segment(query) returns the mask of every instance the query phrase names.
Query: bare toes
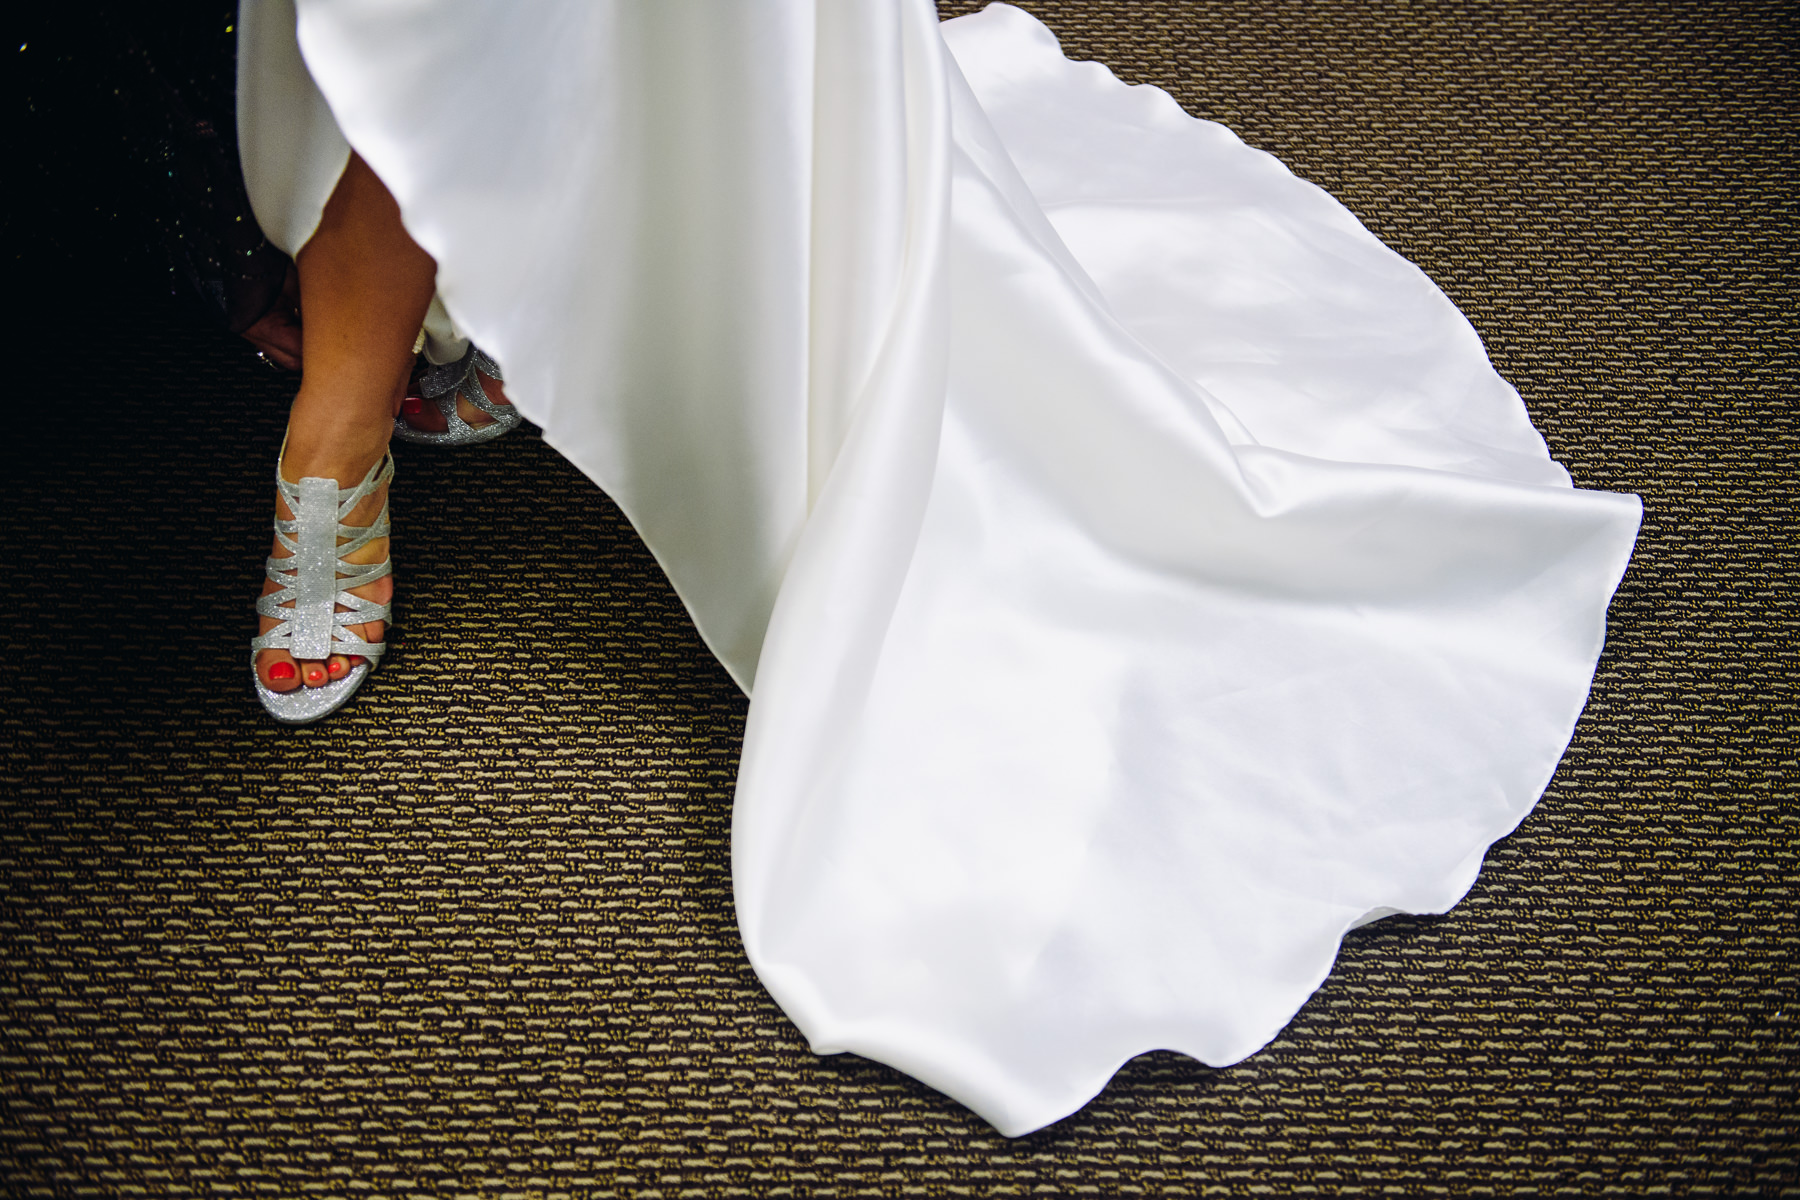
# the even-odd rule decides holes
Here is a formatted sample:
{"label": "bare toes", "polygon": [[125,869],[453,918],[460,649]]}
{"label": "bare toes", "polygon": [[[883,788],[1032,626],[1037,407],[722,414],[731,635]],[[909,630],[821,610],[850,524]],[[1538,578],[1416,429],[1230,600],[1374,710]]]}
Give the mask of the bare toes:
{"label": "bare toes", "polygon": [[325,663],[320,661],[308,661],[300,664],[300,672],[303,683],[308,687],[313,688],[323,687],[330,679]]}
{"label": "bare toes", "polygon": [[409,394],[401,401],[400,410],[401,417],[407,425],[425,432],[443,432],[447,425],[442,414],[437,407],[416,394]]}
{"label": "bare toes", "polygon": [[351,669],[351,661],[344,655],[333,655],[326,662],[326,670],[329,677],[333,681],[341,679],[348,674]]}
{"label": "bare toes", "polygon": [[293,659],[284,653],[277,651],[269,656],[267,660],[259,665],[264,684],[272,691],[278,693],[289,692],[301,686],[299,671]]}

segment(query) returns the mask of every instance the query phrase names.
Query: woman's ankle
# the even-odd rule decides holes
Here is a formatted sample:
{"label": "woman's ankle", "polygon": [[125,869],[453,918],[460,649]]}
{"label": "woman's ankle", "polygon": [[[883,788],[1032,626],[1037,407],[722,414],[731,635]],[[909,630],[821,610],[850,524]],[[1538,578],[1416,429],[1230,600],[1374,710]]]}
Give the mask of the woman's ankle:
{"label": "woman's ankle", "polygon": [[334,478],[341,487],[352,487],[362,480],[387,452],[391,425],[389,421],[375,436],[362,431],[325,437],[308,437],[290,428],[280,465],[282,477],[291,483],[307,477]]}

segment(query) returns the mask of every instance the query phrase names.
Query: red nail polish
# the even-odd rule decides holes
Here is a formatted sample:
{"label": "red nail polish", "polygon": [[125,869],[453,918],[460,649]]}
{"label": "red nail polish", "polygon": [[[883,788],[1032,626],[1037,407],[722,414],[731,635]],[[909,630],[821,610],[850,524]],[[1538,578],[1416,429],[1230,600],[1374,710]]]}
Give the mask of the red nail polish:
{"label": "red nail polish", "polygon": [[367,661],[364,656],[356,655],[351,655],[349,660],[352,667],[362,665]]}
{"label": "red nail polish", "polygon": [[328,673],[332,675],[334,678],[345,674],[349,668],[343,662],[332,662],[327,668]]}
{"label": "red nail polish", "polygon": [[267,674],[270,681],[284,681],[294,679],[297,671],[293,663],[284,661],[275,663],[269,667]]}
{"label": "red nail polish", "polygon": [[306,676],[307,681],[315,683],[325,678],[326,672],[321,668],[315,666],[307,669]]}
{"label": "red nail polish", "polygon": [[406,415],[415,416],[421,414],[424,406],[422,398],[415,396],[407,396],[402,403],[402,410]]}

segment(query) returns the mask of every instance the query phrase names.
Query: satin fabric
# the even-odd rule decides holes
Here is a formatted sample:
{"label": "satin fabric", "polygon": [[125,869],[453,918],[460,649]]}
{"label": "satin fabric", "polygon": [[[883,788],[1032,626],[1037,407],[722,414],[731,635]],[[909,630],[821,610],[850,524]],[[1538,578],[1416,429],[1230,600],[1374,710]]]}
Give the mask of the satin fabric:
{"label": "satin fabric", "polygon": [[751,704],[734,812],[733,873],[743,943],[759,977],[819,1053],[853,1052],[896,1065],[1017,1135],[1074,1112],[1132,1055],[1165,1047],[1223,1066],[1266,1044],[1324,979],[1345,931],[1388,912],[1443,912],[1468,890],[1487,846],[1522,820],[1546,785],[1579,715],[1640,515],[1635,497],[1574,490],[1455,307],[1328,196],[1158,92],[1066,58],[1040,23],[1004,4],[940,26],[927,0],[365,5],[343,0],[258,0],[241,13],[244,162],[260,220],[291,251],[307,238],[351,145],[390,186],[411,232],[438,261],[440,298],[459,328],[501,361],[519,407],[628,514]]}

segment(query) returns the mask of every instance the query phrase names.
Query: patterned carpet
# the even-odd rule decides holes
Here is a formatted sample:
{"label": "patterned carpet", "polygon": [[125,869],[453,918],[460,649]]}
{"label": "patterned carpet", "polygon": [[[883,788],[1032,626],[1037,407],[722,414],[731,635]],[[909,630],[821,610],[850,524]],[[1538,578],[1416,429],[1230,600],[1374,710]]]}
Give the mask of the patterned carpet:
{"label": "patterned carpet", "polygon": [[1579,485],[1641,492],[1648,512],[1586,717],[1546,798],[1447,918],[1390,920],[1351,935],[1336,973],[1275,1044],[1244,1064],[1215,1072],[1168,1053],[1139,1058],[1083,1113],[1012,1142],[920,1084],[867,1060],[814,1058],[751,976],[734,930],[727,853],[731,790],[745,707],[617,510],[529,431],[464,454],[401,450],[394,502],[403,629],[377,683],[345,713],[309,730],[275,728],[249,698],[244,660],[288,380],[143,289],[108,292],[75,195],[7,224],[19,290],[33,308],[12,348],[15,412],[0,613],[0,1178],[16,1196],[1194,1196],[1208,1194],[1800,1194],[1800,999],[1796,713],[1795,17],[1780,3],[1501,4],[1032,1],[1071,52],[1158,86],[1324,185],[1461,304]]}

